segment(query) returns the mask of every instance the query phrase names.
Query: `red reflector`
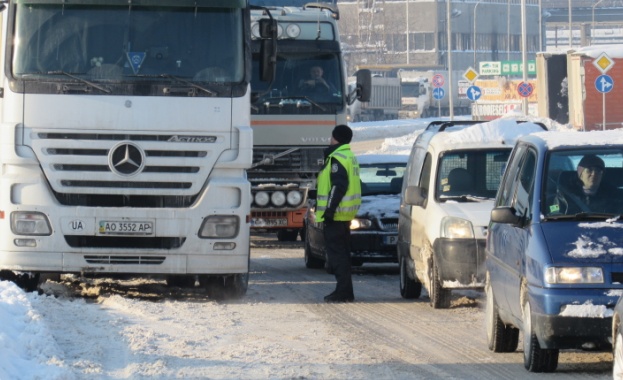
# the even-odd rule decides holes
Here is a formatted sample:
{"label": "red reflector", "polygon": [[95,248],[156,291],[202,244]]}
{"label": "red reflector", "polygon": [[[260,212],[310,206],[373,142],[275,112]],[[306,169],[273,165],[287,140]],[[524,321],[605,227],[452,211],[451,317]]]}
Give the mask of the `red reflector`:
{"label": "red reflector", "polygon": [[0,210],[0,219],[4,219],[5,213],[3,210]]}

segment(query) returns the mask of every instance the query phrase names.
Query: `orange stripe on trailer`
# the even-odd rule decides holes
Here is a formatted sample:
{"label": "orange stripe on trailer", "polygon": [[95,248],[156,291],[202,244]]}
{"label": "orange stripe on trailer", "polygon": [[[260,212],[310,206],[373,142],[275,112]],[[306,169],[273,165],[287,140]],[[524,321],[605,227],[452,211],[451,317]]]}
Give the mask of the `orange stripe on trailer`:
{"label": "orange stripe on trailer", "polygon": [[336,126],[335,121],[331,120],[310,121],[306,120],[255,120],[251,121],[251,125],[319,125]]}

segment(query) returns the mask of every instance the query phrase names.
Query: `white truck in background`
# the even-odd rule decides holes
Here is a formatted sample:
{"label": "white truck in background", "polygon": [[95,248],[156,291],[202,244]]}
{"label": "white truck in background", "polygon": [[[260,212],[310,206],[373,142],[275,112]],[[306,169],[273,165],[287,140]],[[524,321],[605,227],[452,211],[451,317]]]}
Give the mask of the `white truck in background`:
{"label": "white truck in background", "polygon": [[[372,76],[371,81],[371,94],[369,102],[361,102],[357,100],[349,106],[349,120],[354,122],[365,121],[374,121],[398,119],[402,106],[401,84],[399,78],[393,77]],[[350,78],[349,84],[349,88],[353,89],[355,85],[354,78]]]}
{"label": "white truck in background", "polygon": [[[402,106],[400,114],[402,118],[420,118],[448,116],[450,107],[448,80],[448,71],[440,70],[435,71],[397,70],[397,76],[399,77],[402,88]],[[465,115],[470,114],[471,103],[466,96],[466,91],[470,84],[462,78],[462,71],[453,71],[453,106],[455,115]],[[437,74],[441,75],[443,82],[442,88],[445,95],[439,100],[434,97],[433,77]]]}
{"label": "white truck in background", "polygon": [[250,126],[250,12],[247,0],[169,0],[130,2],[126,0],[23,0],[3,2],[1,16],[3,69],[0,73],[3,95],[0,101],[0,278],[13,279],[28,289],[34,289],[42,276],[69,273],[88,275],[163,276],[169,285],[194,286],[197,280],[210,297],[240,297],[246,293],[248,283],[251,188],[245,171],[252,165],[252,130]]}

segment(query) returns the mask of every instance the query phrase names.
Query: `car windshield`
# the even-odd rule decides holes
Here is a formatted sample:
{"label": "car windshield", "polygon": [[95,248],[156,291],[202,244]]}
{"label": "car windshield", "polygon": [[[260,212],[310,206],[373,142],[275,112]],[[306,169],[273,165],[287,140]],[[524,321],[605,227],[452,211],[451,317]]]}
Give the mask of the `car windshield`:
{"label": "car windshield", "polygon": [[596,149],[592,147],[590,149],[559,151],[551,152],[548,156],[546,169],[544,173],[544,199],[542,213],[545,218],[556,219],[562,219],[577,218],[581,219],[610,218],[623,214],[623,149],[603,148]]}
{"label": "car windshield", "polygon": [[377,164],[361,164],[360,167],[361,191],[363,196],[369,195],[390,194],[400,194],[402,186],[402,182],[406,166],[406,163],[382,163]]}
{"label": "car windshield", "polygon": [[441,156],[436,183],[438,201],[456,200],[461,201],[477,201],[481,199],[491,199],[495,197],[510,153],[510,149],[489,149],[467,150],[446,152]]}

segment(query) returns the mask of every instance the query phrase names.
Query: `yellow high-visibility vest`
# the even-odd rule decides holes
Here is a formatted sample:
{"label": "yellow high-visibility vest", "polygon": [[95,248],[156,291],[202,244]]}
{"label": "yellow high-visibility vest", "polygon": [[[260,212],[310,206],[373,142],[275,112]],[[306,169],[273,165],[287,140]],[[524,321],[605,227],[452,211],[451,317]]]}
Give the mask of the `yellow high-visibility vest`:
{"label": "yellow high-visibility vest", "polygon": [[331,169],[330,164],[331,158],[336,158],[343,166],[346,170],[348,175],[349,184],[346,192],[335,211],[334,218],[335,221],[349,221],[355,218],[361,204],[361,184],[359,174],[359,166],[357,161],[348,144],[344,144],[338,148],[327,157],[327,161],[318,176],[317,200],[315,213],[317,222],[324,222],[324,213],[328,205],[329,193],[331,189],[331,180],[330,182]]}

